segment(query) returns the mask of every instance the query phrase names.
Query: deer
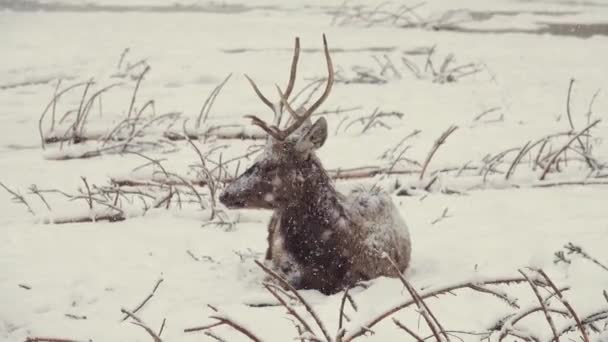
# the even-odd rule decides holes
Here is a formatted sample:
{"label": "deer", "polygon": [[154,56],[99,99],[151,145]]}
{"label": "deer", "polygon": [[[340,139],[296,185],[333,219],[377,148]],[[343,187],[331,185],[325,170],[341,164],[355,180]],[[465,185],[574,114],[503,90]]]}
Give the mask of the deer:
{"label": "deer", "polygon": [[[274,103],[261,93],[255,82],[245,74],[255,93],[274,114],[273,124],[269,124],[254,115],[246,115],[249,120],[267,134],[266,146],[250,167],[228,184],[219,198],[220,202],[228,208],[265,209],[274,211],[268,225],[267,248],[264,263],[276,272],[296,289],[314,289],[326,294],[333,294],[365,281],[383,276],[396,277],[406,270],[410,262],[411,252],[411,242],[408,228],[388,193],[377,188],[368,189],[360,187],[347,194],[339,193],[315,152],[323,146],[328,136],[328,124],[323,116],[312,123],[311,116],[329,96],[334,80],[334,71],[325,35],[322,36],[328,75],[323,93],[310,107],[294,110],[289,103],[289,98],[294,88],[300,49],[299,38],[296,38],[289,80],[284,92],[276,85],[279,101]],[[281,117],[284,110],[290,113],[291,121],[285,128],[280,129]]]}

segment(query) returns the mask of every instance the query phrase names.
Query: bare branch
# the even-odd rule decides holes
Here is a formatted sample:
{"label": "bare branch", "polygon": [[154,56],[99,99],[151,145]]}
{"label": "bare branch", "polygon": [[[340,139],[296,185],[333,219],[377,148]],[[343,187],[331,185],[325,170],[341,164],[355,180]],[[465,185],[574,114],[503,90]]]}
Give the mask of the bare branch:
{"label": "bare branch", "polygon": [[323,323],[318,316],[312,307],[299,293],[291,284],[275,272],[270,269],[257,260],[254,260],[256,264],[269,275],[275,279],[281,284],[292,292],[304,306],[309,313],[313,318],[315,322],[322,332],[326,340],[329,342],[332,340]]}
{"label": "bare branch", "polygon": [[538,300],[545,315],[545,317],[550,327],[556,342],[559,342],[559,338],[552,318],[547,309],[546,305],[539,292],[537,287],[527,274],[526,274],[520,269],[519,272],[526,280],[529,284]]}
{"label": "bare branch", "polygon": [[[151,293],[132,311],[133,314],[138,312],[154,295],[159,286],[163,281],[163,278],[160,278],[156,283]],[[125,312],[126,316],[122,319],[123,323],[126,319],[128,319],[130,315],[128,314],[132,312]]]}

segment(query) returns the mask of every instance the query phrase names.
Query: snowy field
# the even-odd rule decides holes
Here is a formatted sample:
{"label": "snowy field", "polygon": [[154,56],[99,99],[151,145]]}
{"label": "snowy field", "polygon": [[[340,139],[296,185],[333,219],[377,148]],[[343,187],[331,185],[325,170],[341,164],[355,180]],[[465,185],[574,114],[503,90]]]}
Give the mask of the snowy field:
{"label": "snowy field", "polygon": [[[317,1],[175,2],[99,0],[70,2],[0,1],[0,341],[281,341],[514,340],[608,341],[608,22],[608,3],[601,1],[488,1],[368,2]],[[272,114],[253,93],[243,74],[253,77],[265,95],[278,101],[274,84],[286,84],[295,36],[300,37],[302,46],[294,106],[307,105],[326,75],[321,34],[326,34],[337,77],[332,93],[318,112],[328,120],[330,136],[318,155],[341,192],[360,186],[378,186],[389,192],[411,230],[413,253],[405,278],[424,300],[415,302],[400,279],[380,278],[329,297],[311,289],[298,292],[318,317],[319,325],[294,294],[279,294],[298,315],[291,315],[263,286],[264,272],[254,261],[264,259],[269,211],[227,210],[216,200],[225,184],[252,164],[265,136],[243,116],[253,114],[270,121]],[[121,309],[131,312],[142,322],[126,317]],[[306,333],[300,318],[312,328]]]}

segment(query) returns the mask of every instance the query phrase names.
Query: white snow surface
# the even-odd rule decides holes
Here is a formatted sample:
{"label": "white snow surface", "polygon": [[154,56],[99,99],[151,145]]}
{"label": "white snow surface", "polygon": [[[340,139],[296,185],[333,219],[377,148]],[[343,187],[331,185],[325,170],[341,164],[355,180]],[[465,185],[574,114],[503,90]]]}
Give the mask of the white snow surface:
{"label": "white snow surface", "polygon": [[[417,173],[338,181],[335,186],[344,193],[359,186],[377,185],[388,191],[408,226],[412,241],[412,262],[405,276],[420,293],[458,283],[520,276],[518,270],[533,274],[527,267],[542,268],[560,288],[570,287],[563,295],[582,317],[608,308],[602,291],[608,290],[608,271],[577,254],[567,254],[564,245],[572,243],[608,266],[608,186],[600,184],[538,187],[549,182],[588,182],[589,171],[583,163],[567,163],[561,173],[550,172],[543,183],[538,180],[541,170],[532,170],[533,157],[526,156],[508,181],[503,174],[484,175],[473,172],[439,174],[430,192],[424,191],[434,171],[482,165],[485,156],[521,146],[550,134],[571,131],[565,109],[569,79],[575,78],[570,104],[574,126],[579,130],[595,119],[603,120],[592,129],[593,155],[601,162],[608,163],[608,37],[605,32],[587,37],[525,32],[551,23],[607,24],[608,7],[603,1],[429,1],[418,13],[427,18],[439,17],[448,11],[497,12],[491,19],[462,23],[463,28],[482,32],[401,28],[388,25],[331,25],[332,13],[343,1],[266,1],[178,2],[207,8],[199,11],[143,11],[136,6],[166,6],[166,1],[129,1],[134,10],[24,10],[0,8],[0,182],[27,197],[35,216],[0,188],[0,341],[23,341],[28,337],[49,337],[88,341],[152,341],[144,330],[122,319],[121,307],[132,311],[148,296],[159,279],[163,279],[153,297],[135,314],[156,332],[164,319],[163,341],[214,341],[202,332],[184,333],[184,329],[217,322],[209,316],[228,317],[248,328],[264,341],[290,341],[299,335],[284,307],[262,305],[277,302],[261,285],[265,274],[252,261],[264,259],[269,212],[245,210],[227,212],[232,228],[206,224],[212,213],[193,204],[142,211],[139,202],[124,203],[126,221],[52,225],[45,222],[68,217],[90,217],[109,208],[90,210],[85,199],[68,200],[56,193],[47,195],[51,210],[27,189],[32,185],[74,193],[83,188],[82,176],[92,185],[107,185],[111,177],[156,180],[146,169],[132,170],[148,161],[133,154],[103,154],[96,158],[60,160],[65,157],[82,155],[97,145],[91,141],[75,146],[48,146],[42,151],[37,121],[53,94],[59,76],[63,86],[95,78],[94,91],[119,80],[127,83],[103,95],[103,111],[94,106],[85,130],[104,134],[124,118],[133,92],[133,80],[113,78],[121,54],[126,47],[125,64],[145,59],[151,68],[139,88],[136,105],[139,109],[147,99],[154,99],[156,114],[179,112],[193,124],[207,95],[231,72],[232,76],[216,100],[206,125],[248,125],[242,115],[253,114],[270,121],[273,114],[256,97],[242,74],[249,74],[269,98],[277,95],[273,85],[286,83],[294,36],[300,36],[302,47],[296,92],[312,79],[325,76],[321,34],[326,33],[335,69],[351,72],[353,66],[378,67],[373,56],[400,61],[401,53],[435,45],[438,58],[453,53],[458,64],[479,63],[484,70],[454,83],[438,84],[427,77],[419,79],[401,68],[402,76],[381,84],[337,83],[321,110],[361,107],[354,111],[327,115],[330,136],[317,154],[327,169],[375,167],[389,168],[394,163],[381,156],[414,130],[422,131],[401,146],[411,145],[403,156],[422,163],[438,136],[452,124],[459,127],[436,152],[422,181]],[[467,289],[425,300],[446,330],[486,332],[500,319],[518,311],[494,296]],[[359,311],[347,305],[346,337],[382,312],[410,298],[399,279],[378,278],[350,291]],[[176,174],[194,178],[189,166],[200,161],[186,141],[176,141],[171,149],[148,149],[143,152]],[[329,296],[310,290],[299,292],[313,307],[332,336],[336,334],[342,293]],[[247,152],[250,145],[264,141],[211,139],[195,142],[204,153],[221,146],[223,161]],[[339,122],[370,115],[376,109],[403,112],[403,118],[385,118],[390,130],[376,125],[362,134],[363,125],[355,123],[347,131]],[[366,341],[415,340],[387,319],[356,340]],[[541,311],[516,324],[518,331],[529,331],[544,341],[552,340],[551,330]],[[528,284],[492,286],[516,299],[522,310],[539,305]],[[414,305],[393,315],[422,337],[432,335]],[[57,116],[78,106],[83,88],[67,94],[57,106]],[[104,7],[124,4],[119,0],[67,1],[39,3]],[[228,341],[247,341],[244,336],[224,325],[211,330]],[[603,333],[588,330],[592,341],[608,341],[605,319],[596,325]],[[309,323],[318,337],[323,337],[302,306],[292,303]],[[558,331],[573,321],[553,314]],[[557,251],[564,251],[570,263],[554,263]],[[480,335],[457,334],[466,341],[479,341]],[[425,55],[408,57],[424,66]],[[254,155],[239,166],[241,172],[253,161]],[[600,89],[588,117],[590,99]],[[495,107],[500,108],[477,120],[481,113]],[[552,300],[551,308],[563,310],[558,301]],[[229,173],[236,171],[236,162],[226,166]],[[155,125],[151,139],[161,138]],[[563,338],[579,339],[575,331]],[[397,196],[398,190],[407,190],[408,196]],[[402,161],[395,168],[412,166]],[[498,341],[498,329],[490,338]],[[382,1],[365,2],[372,7]],[[174,129],[181,133],[181,120]]]}

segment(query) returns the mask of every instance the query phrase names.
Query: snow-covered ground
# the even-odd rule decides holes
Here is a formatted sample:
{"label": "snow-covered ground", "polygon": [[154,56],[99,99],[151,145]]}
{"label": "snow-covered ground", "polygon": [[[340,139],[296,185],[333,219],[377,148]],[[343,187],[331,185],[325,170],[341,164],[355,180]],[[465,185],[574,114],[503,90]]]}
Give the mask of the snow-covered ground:
{"label": "snow-covered ground", "polygon": [[[289,341],[299,336],[291,317],[262,286],[264,272],[253,262],[264,258],[268,212],[220,210],[221,224],[209,224],[212,203],[208,187],[198,186],[200,158],[189,142],[179,138],[184,128],[193,135],[210,130],[210,138],[193,141],[210,163],[222,161],[224,178],[246,168],[256,155],[232,162],[262,140],[223,139],[218,132],[259,134],[242,116],[251,113],[270,120],[271,112],[258,100],[242,75],[247,72],[269,97],[275,98],[274,84],[285,85],[295,36],[300,36],[302,47],[296,91],[325,74],[321,35],[326,34],[339,80],[322,108],[329,123],[330,139],[317,154],[332,173],[378,169],[389,171],[376,176],[335,181],[337,188],[344,191],[359,185],[379,185],[391,193],[410,229],[413,247],[412,264],[405,277],[421,293],[463,282],[522,277],[518,269],[538,280],[537,267],[550,276],[581,319],[598,312],[594,326],[585,325],[591,341],[608,341],[608,251],[608,169],[608,20],[608,5],[600,1],[433,1],[416,8],[408,26],[401,18],[376,23],[353,16],[357,2],[260,0],[243,2],[184,2],[179,6],[158,1],[95,1],[0,2],[0,157],[0,183],[24,196],[34,215],[3,188],[0,192],[0,341],[23,341],[29,337],[49,337],[85,341],[151,341],[145,330],[124,320],[121,308],[133,310],[158,286],[153,296],[136,314],[156,333],[163,324],[163,341],[215,340],[202,332],[186,333],[184,329],[214,323],[215,307],[266,341]],[[466,289],[424,300],[453,340],[500,339],[500,319],[540,305],[527,281],[518,284],[490,286],[516,300],[517,308],[494,296]],[[350,291],[358,310],[346,304],[345,336],[349,337],[384,311],[411,298],[399,279],[379,278]],[[55,92],[91,78],[96,82],[87,89],[87,99],[102,87],[120,83],[91,101],[90,113],[78,132],[90,140],[77,144],[41,143],[39,127],[45,136],[64,137],[77,114],[85,86],[75,88],[57,101],[55,127],[51,132],[52,104],[39,125],[39,119]],[[435,339],[415,304],[384,320],[356,339],[374,341],[415,340],[391,321],[392,316],[423,337]],[[314,291],[301,291],[332,336],[337,334],[342,293],[326,296]],[[503,329],[551,342],[554,334],[541,310],[512,325],[504,324]],[[137,76],[150,65],[138,89],[133,114],[154,99],[154,105],[143,109],[140,121],[129,121],[104,144],[103,138],[128,116]],[[448,55],[455,57],[445,70],[470,64],[477,72],[448,83],[439,69]],[[232,72],[199,128],[195,123],[206,97]],[[436,151],[420,181],[421,167],[438,137],[452,125],[458,127]],[[397,13],[405,3],[369,1],[364,9]],[[213,335],[228,341],[248,340],[226,325],[211,329]],[[292,302],[321,340],[326,340],[300,303]],[[558,332],[575,320],[554,312],[552,317]],[[428,51],[435,46],[431,59],[440,76],[425,69]],[[555,296],[547,302],[550,310],[568,311]],[[129,136],[131,122],[137,133],[124,153],[118,153]],[[51,224],[45,223],[101,218],[98,222]],[[575,329],[560,338],[578,340],[580,333]],[[120,222],[110,222],[102,218],[119,214]],[[540,286],[540,295],[545,299],[552,291]],[[150,159],[159,160],[162,166],[146,165]],[[89,202],[88,190],[100,201]],[[147,182],[148,186],[133,186],[135,181]],[[572,138],[591,125],[578,140]],[[170,180],[174,186],[157,186]]]}

